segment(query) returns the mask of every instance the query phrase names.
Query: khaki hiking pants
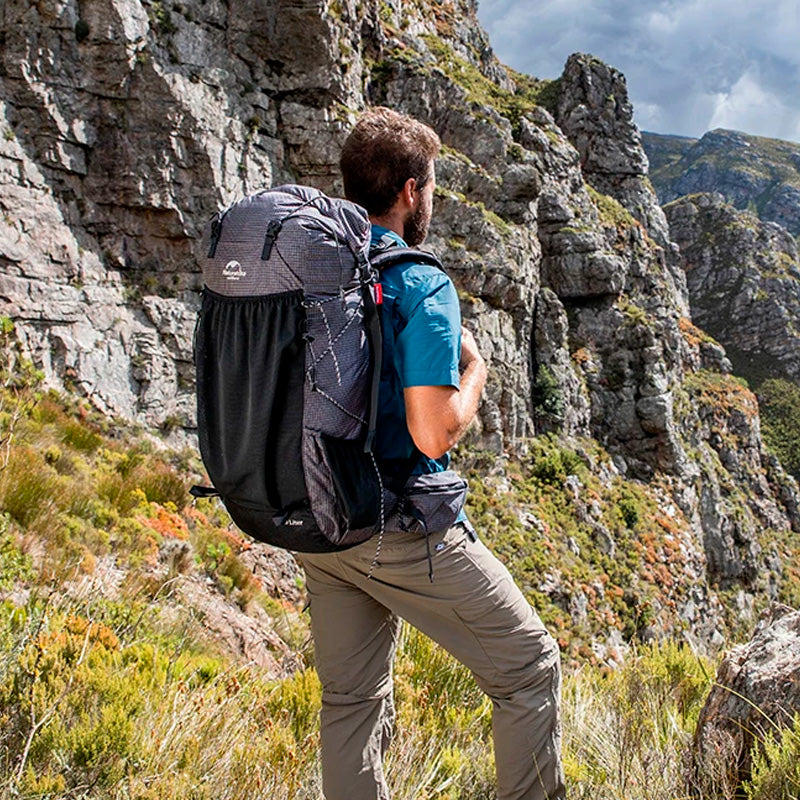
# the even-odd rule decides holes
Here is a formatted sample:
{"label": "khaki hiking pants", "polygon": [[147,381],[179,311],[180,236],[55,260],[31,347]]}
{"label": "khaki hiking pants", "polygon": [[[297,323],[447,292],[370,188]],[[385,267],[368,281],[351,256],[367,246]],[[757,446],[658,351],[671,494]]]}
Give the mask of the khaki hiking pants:
{"label": "khaki hiking pants", "polygon": [[391,739],[394,711],[392,695],[392,667],[401,617],[434,640],[470,669],[481,689],[491,698],[493,707],[493,735],[499,800],[559,800],[565,797],[561,765],[559,708],[560,668],[558,647],[505,568],[463,524],[458,523],[448,531],[429,535],[434,579],[430,581],[425,537],[417,533],[386,532],[371,579],[366,579],[376,552],[377,538],[339,553],[299,555],[306,572],[317,668],[322,684],[321,738],[323,790],[327,800],[389,800],[381,761]]}

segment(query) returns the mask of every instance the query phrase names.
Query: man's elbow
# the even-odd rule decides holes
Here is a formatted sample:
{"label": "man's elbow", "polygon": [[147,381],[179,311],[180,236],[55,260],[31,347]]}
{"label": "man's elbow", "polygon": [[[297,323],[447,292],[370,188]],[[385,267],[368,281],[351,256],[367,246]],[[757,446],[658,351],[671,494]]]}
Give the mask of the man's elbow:
{"label": "man's elbow", "polygon": [[446,454],[457,442],[458,438],[457,434],[446,429],[431,431],[416,435],[412,431],[412,439],[419,450],[426,456],[435,460],[440,458]]}

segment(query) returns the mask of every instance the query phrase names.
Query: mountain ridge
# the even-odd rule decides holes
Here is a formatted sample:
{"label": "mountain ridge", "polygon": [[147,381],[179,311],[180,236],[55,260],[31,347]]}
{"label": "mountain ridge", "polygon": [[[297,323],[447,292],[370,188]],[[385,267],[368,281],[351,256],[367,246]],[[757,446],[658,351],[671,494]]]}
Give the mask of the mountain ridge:
{"label": "mountain ridge", "polygon": [[665,137],[659,134],[643,133],[644,146],[653,165],[650,174],[661,203],[665,204],[682,196],[704,192],[720,192],[735,208],[755,211],[763,220],[777,222],[796,236],[800,230],[800,144],[723,129],[708,132],[698,139],[683,137]]}

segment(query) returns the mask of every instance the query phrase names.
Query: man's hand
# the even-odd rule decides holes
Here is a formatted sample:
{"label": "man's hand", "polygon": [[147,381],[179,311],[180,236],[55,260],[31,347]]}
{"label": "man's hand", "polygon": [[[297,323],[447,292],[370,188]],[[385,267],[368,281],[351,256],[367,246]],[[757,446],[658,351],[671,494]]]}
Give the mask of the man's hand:
{"label": "man's hand", "polygon": [[468,330],[462,327],[461,352],[461,386],[459,390],[449,386],[419,386],[409,387],[404,390],[404,396],[408,429],[418,449],[430,458],[440,458],[457,443],[476,414],[486,377],[486,365],[478,350],[474,337]]}

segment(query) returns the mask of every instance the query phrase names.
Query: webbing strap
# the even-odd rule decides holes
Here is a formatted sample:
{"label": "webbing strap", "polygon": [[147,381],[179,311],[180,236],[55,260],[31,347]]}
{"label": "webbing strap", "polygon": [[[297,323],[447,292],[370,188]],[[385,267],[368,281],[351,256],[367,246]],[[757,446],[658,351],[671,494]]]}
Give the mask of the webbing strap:
{"label": "webbing strap", "polygon": [[383,343],[380,314],[378,306],[375,301],[372,284],[364,284],[362,288],[366,329],[370,345],[372,370],[369,401],[368,425],[364,448],[364,452],[371,453],[373,449],[377,426],[378,400],[382,367]]}
{"label": "webbing strap", "polygon": [[[373,283],[365,283],[362,287],[366,328],[368,334],[372,356],[372,371],[369,402],[368,427],[364,447],[366,453],[372,452],[376,435],[379,391],[382,365],[383,345],[380,311],[373,295]],[[411,248],[391,247],[384,250],[375,250],[370,252],[369,264],[373,270],[381,271],[391,265],[408,261],[430,264],[441,269],[442,265],[436,257],[429,253]]]}
{"label": "webbing strap", "polygon": [[[374,300],[370,286],[363,287],[364,297],[365,316],[374,358],[369,410],[369,424],[365,447],[365,452],[371,452],[374,442],[377,424],[378,400],[383,347],[379,309]],[[433,254],[412,248],[397,246],[391,238],[385,237],[370,253],[369,259],[371,267],[379,272],[395,264],[407,262],[424,263],[442,269],[442,264]],[[412,441],[413,451],[389,480],[389,487],[396,495],[400,496],[408,479],[416,466],[422,453]]]}

